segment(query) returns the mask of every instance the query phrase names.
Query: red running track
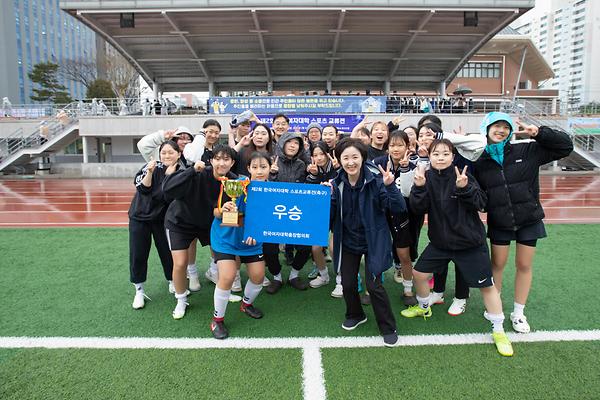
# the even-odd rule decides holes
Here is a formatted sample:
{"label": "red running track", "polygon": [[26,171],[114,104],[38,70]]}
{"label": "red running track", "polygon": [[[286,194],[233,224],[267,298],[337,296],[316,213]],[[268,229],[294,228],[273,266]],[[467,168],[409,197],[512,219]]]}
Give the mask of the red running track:
{"label": "red running track", "polygon": [[[107,180],[89,179],[85,180],[79,179],[33,179],[31,180],[0,180],[0,227],[63,227],[67,226],[78,227],[86,226],[97,227],[123,227],[128,225],[127,211],[134,192],[134,188],[131,179],[113,179]],[[545,223],[600,223],[600,176],[540,176],[540,196],[546,215]]]}

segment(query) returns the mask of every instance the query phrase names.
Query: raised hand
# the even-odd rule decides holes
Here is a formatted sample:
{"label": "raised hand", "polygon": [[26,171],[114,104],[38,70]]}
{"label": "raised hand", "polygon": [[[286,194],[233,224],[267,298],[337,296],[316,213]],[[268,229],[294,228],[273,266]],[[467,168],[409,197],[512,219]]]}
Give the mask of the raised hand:
{"label": "raised hand", "polygon": [[402,116],[404,115],[401,115],[394,117],[392,120],[393,125],[398,126],[402,121],[406,120],[406,118]]}
{"label": "raised hand", "polygon": [[317,175],[318,173],[318,167],[315,162],[314,157],[311,157],[311,162],[307,167],[307,172],[312,175]]}
{"label": "raised hand", "polygon": [[378,168],[382,175],[384,185],[388,186],[394,182],[394,174],[390,171],[391,167],[391,162],[388,161],[388,162],[387,166],[385,170],[379,165],[378,164]]}
{"label": "raised hand", "polygon": [[420,156],[418,157],[426,158],[424,157],[429,157],[428,149],[426,145],[422,142],[421,142],[418,147],[417,154]]}
{"label": "raised hand", "polygon": [[164,132],[164,136],[165,140],[169,140],[172,139],[176,131],[176,129],[172,129]]}
{"label": "raised hand", "polygon": [[170,165],[169,165],[165,171],[165,175],[170,175],[172,174],[176,171],[177,167],[177,162],[174,163]]}
{"label": "raised hand", "polygon": [[278,156],[276,156],[275,159],[272,164],[270,170],[270,172],[274,174],[278,173],[279,168],[278,167]]}
{"label": "raised hand", "polygon": [[455,165],[456,181],[456,187],[459,188],[463,188],[467,186],[468,182],[468,178],[466,174],[467,167],[465,164],[465,166],[462,171],[462,173]]}
{"label": "raised hand", "polygon": [[336,155],[332,156],[328,153],[327,154],[328,157],[332,163],[332,165],[334,169],[338,169],[340,166],[340,164],[335,156]]}
{"label": "raised hand", "polygon": [[148,162],[147,167],[148,172],[151,173],[155,170],[157,164],[156,161],[151,158],[152,159]]}
{"label": "raised hand", "polygon": [[459,125],[457,129],[453,129],[453,133],[464,136],[465,134],[466,136],[466,131],[464,129],[462,125]]}
{"label": "raised hand", "polygon": [[205,168],[205,164],[204,162],[199,160],[200,161],[196,161],[194,165],[194,168],[196,172],[200,172],[204,170]]}
{"label": "raised hand", "polygon": [[515,122],[518,126],[518,130],[514,133],[517,135],[527,136],[531,138],[537,136],[539,129],[538,127],[534,125],[530,125],[522,123],[520,120],[516,119]]}
{"label": "raised hand", "polygon": [[404,155],[399,162],[399,165],[404,168],[409,166],[409,157],[410,153],[409,149],[407,149]]}
{"label": "raised hand", "polygon": [[243,136],[238,143],[244,147],[250,146],[249,145],[253,137],[254,132],[252,132],[250,134]]}
{"label": "raised hand", "polygon": [[415,171],[414,178],[414,185],[420,187],[424,186],[426,182],[425,173],[425,169],[423,165],[419,164],[416,169]]}

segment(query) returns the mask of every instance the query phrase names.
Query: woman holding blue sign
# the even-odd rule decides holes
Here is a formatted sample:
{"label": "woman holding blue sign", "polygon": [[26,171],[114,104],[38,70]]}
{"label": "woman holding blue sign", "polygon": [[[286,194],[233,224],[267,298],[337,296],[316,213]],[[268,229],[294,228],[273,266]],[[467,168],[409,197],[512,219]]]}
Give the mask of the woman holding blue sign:
{"label": "woman holding blue sign", "polygon": [[365,265],[366,287],[370,295],[379,330],[383,337],[385,345],[390,347],[397,345],[396,323],[387,294],[382,283],[382,275],[392,264],[392,244],[387,223],[386,212],[392,209],[396,211],[406,210],[404,199],[394,183],[394,177],[389,168],[385,170],[368,162],[368,148],[358,139],[345,138],[336,147],[336,158],[341,162],[342,170],[332,182],[332,210],[331,214],[334,239],[334,261],[342,273],[343,296],[346,303],[346,318],[342,325],[344,330],[353,330],[367,321],[359,296],[357,279],[361,257],[365,256]]}

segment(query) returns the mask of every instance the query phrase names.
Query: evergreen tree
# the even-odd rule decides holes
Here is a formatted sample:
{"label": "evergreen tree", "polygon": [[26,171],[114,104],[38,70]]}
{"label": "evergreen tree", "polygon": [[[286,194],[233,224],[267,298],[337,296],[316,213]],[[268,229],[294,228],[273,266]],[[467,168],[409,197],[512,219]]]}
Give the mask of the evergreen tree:
{"label": "evergreen tree", "polygon": [[109,81],[102,79],[95,79],[90,85],[87,90],[86,94],[86,98],[90,99],[93,98],[114,98],[116,97],[111,84]]}
{"label": "evergreen tree", "polygon": [[36,64],[28,75],[31,81],[39,85],[39,88],[33,88],[34,95],[30,97],[33,101],[57,103],[62,104],[68,103],[72,101],[65,87],[58,82],[57,76],[59,65],[51,62],[49,62]]}

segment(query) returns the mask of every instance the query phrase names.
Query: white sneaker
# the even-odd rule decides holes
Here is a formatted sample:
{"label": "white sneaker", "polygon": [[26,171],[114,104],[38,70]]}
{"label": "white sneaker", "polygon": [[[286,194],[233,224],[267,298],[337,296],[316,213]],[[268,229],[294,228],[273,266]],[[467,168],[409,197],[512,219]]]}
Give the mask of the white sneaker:
{"label": "white sneaker", "polygon": [[512,322],[513,329],[515,332],[522,333],[528,333],[531,331],[530,326],[527,321],[527,318],[523,315],[516,317],[515,318],[514,313],[510,313],[510,318]]}
{"label": "white sneaker", "polygon": [[151,299],[142,291],[136,291],[132,305],[133,309],[140,309],[144,308],[145,304],[145,298],[148,298],[149,301]]}
{"label": "white sneaker", "polygon": [[175,286],[174,288],[174,283],[171,281],[169,281],[168,284],[168,289],[169,293],[173,294],[176,293]]}
{"label": "white sneaker", "polygon": [[264,287],[268,287],[270,284],[270,280],[265,276],[263,280],[262,286]]}
{"label": "white sneaker", "polygon": [[199,281],[199,278],[197,273],[188,273],[189,286],[189,290],[193,292],[199,291],[201,287],[201,285]]}
{"label": "white sneaker", "polygon": [[430,306],[436,304],[443,304],[444,302],[444,298],[442,293],[431,292],[429,300],[429,304]]}
{"label": "white sneaker", "polygon": [[230,293],[228,301],[234,303],[236,303],[242,301],[242,297],[237,295],[233,294]]}
{"label": "white sneaker", "polygon": [[178,320],[183,318],[185,314],[186,310],[186,307],[190,304],[185,301],[181,300],[178,300],[177,304],[172,314],[174,319]]}
{"label": "white sneaker", "polygon": [[403,278],[400,264],[394,264],[395,269],[394,276],[394,280],[395,282],[400,284],[403,283]]}
{"label": "white sneaker", "polygon": [[[329,278],[323,278],[323,277],[319,275],[314,279],[309,282],[310,287],[315,288],[316,288],[329,284]],[[340,287],[341,289],[341,284]],[[333,292],[332,295],[333,297]]]}
{"label": "white sneaker", "polygon": [[210,268],[206,271],[205,275],[206,279],[212,282],[216,285],[218,281],[218,271],[215,273],[214,274]]}
{"label": "white sneaker", "polygon": [[240,272],[238,271],[234,280],[231,290],[233,292],[241,292],[242,290],[241,279]]}
{"label": "white sneaker", "polygon": [[343,296],[343,288],[341,284],[336,284],[335,288],[334,289],[331,293],[331,296],[335,298],[342,298]]}
{"label": "white sneaker", "polygon": [[448,310],[448,314],[453,316],[457,316],[465,312],[466,308],[466,303],[467,303],[466,299],[463,299],[453,298],[453,301],[451,305]]}

